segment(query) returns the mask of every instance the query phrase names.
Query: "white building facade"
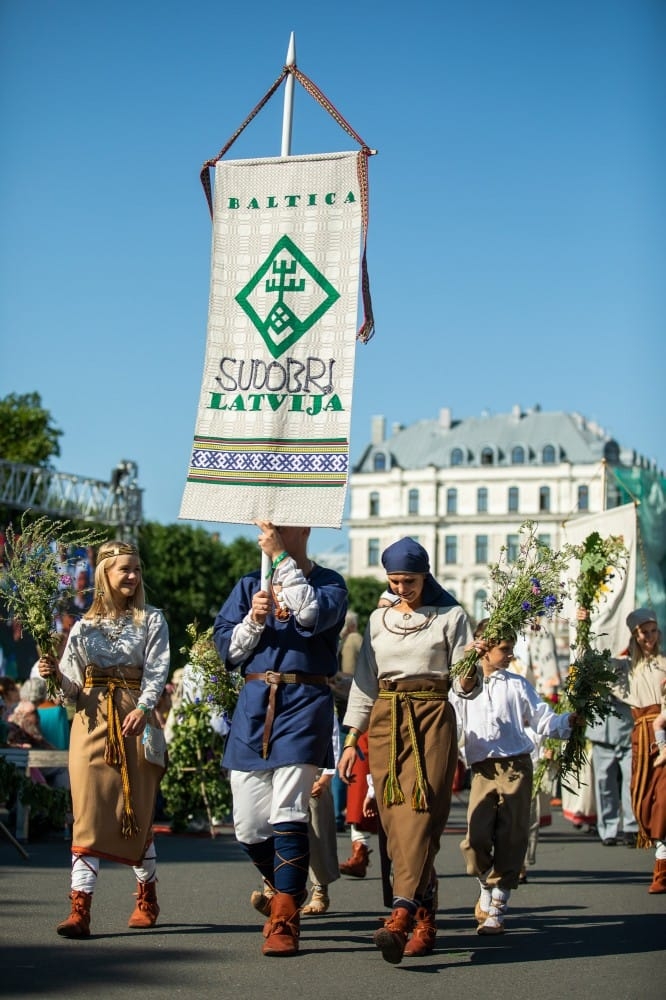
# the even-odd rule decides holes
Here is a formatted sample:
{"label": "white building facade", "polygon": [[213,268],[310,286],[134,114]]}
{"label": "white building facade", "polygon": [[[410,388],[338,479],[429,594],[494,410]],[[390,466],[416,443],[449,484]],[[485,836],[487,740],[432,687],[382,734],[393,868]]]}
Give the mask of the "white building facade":
{"label": "white building facade", "polygon": [[538,535],[553,548],[560,546],[563,523],[579,514],[590,514],[616,505],[620,498],[612,476],[612,465],[642,464],[644,460],[634,452],[624,450],[598,426],[576,413],[542,412],[539,406],[527,411],[515,406],[511,413],[454,421],[449,409],[442,410],[438,420],[422,420],[408,427],[395,426],[387,436],[384,417],[373,417],[371,441],[349,477],[350,511],[349,521],[350,575],[384,577],[380,555],[385,547],[404,535],[416,538],[430,554],[432,573],[463,605],[476,621],[483,616],[488,587],[488,564],[496,562],[504,545],[510,559],[516,556],[520,525],[527,520],[538,521]]}

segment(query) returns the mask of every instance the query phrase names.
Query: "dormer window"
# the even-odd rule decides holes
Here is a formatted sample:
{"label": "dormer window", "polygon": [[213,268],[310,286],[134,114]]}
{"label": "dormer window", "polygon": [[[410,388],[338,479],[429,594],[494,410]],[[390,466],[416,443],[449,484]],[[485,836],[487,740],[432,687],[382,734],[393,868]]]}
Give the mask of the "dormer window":
{"label": "dormer window", "polygon": [[451,466],[458,466],[463,464],[464,457],[462,449],[458,448],[454,448],[451,453],[451,457],[450,462]]}
{"label": "dormer window", "polygon": [[494,454],[493,449],[489,447],[486,447],[481,451],[480,462],[481,465],[494,465]]}
{"label": "dormer window", "polygon": [[554,446],[550,445],[546,445],[543,449],[542,454],[542,460],[543,464],[555,464],[556,460],[556,452]]}
{"label": "dormer window", "polygon": [[386,470],[386,457],[385,453],[381,452],[375,452],[373,459],[373,471],[378,472],[382,472]]}
{"label": "dormer window", "polygon": [[511,456],[511,460],[512,464],[520,465],[525,464],[525,449],[521,446],[517,446],[512,449]]}

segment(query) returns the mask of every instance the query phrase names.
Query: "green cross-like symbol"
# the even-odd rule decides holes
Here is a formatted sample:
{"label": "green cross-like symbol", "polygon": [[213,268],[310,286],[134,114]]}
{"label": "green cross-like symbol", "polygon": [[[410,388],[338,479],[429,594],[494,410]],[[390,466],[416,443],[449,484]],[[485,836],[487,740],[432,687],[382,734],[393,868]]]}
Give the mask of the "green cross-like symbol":
{"label": "green cross-like symbol", "polygon": [[[250,280],[236,296],[236,300],[259,332],[272,356],[278,358],[313,326],[340,296],[331,284],[288,236],[282,236],[267,258]],[[290,305],[284,301],[284,294],[306,292],[306,277],[296,278],[297,270],[299,266],[318,286],[324,294],[324,299],[310,314],[301,319]],[[264,319],[259,316],[249,300],[252,293],[270,271],[276,278],[266,278],[265,291],[269,293],[277,293],[278,298]],[[291,260],[277,259],[282,252],[288,254]]]}

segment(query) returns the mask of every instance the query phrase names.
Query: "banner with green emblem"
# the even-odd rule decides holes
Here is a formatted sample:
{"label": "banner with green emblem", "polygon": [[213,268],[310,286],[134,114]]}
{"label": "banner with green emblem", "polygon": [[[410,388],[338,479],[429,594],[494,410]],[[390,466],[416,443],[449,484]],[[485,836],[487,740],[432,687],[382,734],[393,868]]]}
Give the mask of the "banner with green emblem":
{"label": "banner with green emblem", "polygon": [[192,451],[180,513],[180,518],[247,523],[262,519],[278,524],[341,527],[348,474],[349,440],[363,228],[360,152],[216,162],[212,258],[206,355]]}

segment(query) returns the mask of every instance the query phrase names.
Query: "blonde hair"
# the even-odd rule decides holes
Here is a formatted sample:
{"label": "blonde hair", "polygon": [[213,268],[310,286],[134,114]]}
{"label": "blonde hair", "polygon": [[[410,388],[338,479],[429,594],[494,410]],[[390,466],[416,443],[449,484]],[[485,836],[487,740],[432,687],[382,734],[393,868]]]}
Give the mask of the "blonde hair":
{"label": "blonde hair", "polygon": [[[109,560],[114,560],[119,557],[129,555],[138,559],[141,568],[140,558],[138,548],[132,543],[116,540],[102,543],[97,554],[94,576],[94,598],[91,606],[83,618],[92,619],[115,616],[116,607],[108,580],[106,569]],[[145,593],[142,575],[140,577],[134,595],[127,603],[127,611],[132,613],[134,621],[139,624],[145,617]]]}

